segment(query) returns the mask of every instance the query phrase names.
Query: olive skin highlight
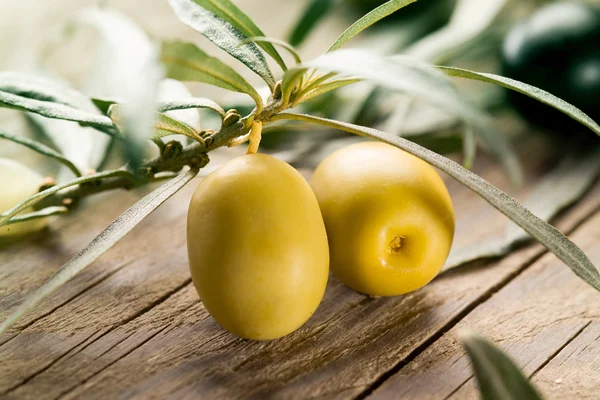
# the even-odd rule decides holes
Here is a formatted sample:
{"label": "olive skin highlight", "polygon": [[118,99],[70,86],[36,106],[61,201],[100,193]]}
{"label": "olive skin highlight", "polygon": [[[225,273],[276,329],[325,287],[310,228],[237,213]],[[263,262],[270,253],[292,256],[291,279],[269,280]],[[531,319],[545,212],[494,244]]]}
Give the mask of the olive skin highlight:
{"label": "olive skin highlight", "polygon": [[[576,106],[596,121],[600,120],[600,104],[597,100],[600,96],[600,11],[584,4],[563,2],[551,4],[541,8],[528,18],[515,25],[506,36],[502,48],[502,74],[540,88]],[[561,130],[570,135],[574,132],[588,132],[567,116],[545,105],[522,94],[510,91],[507,98],[525,119],[534,124],[555,131]]]}
{"label": "olive skin highlight", "polygon": [[192,278],[199,295],[207,310],[221,326],[240,337],[256,340],[276,339],[292,332],[305,323],[317,308],[325,292],[329,270],[329,256],[326,232],[317,201],[310,187],[300,173],[284,162],[267,155],[253,154],[234,159],[207,176],[199,185],[192,198],[188,214],[187,237],[189,261]]}
{"label": "olive skin highlight", "polygon": [[[40,174],[17,162],[9,159],[0,158],[0,212],[4,212],[38,192],[40,187],[43,183],[44,179]],[[0,227],[0,237],[5,237],[22,235],[38,231],[45,227],[47,223],[47,218],[41,218],[8,225]],[[33,208],[28,208],[19,214],[25,214],[35,211]]]}
{"label": "olive skin highlight", "polygon": [[311,180],[311,185],[317,197],[326,226],[330,249],[330,263],[333,274],[347,285],[359,292],[376,296],[392,296],[411,292],[425,285],[437,275],[447,259],[453,240],[455,225],[454,213],[451,199],[441,178],[429,164],[412,155],[387,144],[375,142],[363,142],[341,149],[327,157],[317,168]]}

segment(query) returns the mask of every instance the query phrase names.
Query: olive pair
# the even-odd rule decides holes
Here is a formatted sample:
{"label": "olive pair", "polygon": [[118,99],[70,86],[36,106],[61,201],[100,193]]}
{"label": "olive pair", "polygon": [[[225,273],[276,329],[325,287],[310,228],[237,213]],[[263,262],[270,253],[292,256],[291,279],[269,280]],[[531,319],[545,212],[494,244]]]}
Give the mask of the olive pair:
{"label": "olive pair", "polygon": [[442,180],[433,168],[420,159],[389,145],[373,142],[365,142],[344,148],[326,158],[315,171],[309,186],[300,173],[286,163],[268,155],[256,154],[236,158],[209,175],[200,183],[191,201],[188,217],[188,252],[193,282],[206,308],[219,324],[234,334],[248,339],[265,340],[278,338],[294,331],[306,322],[321,302],[327,284],[330,262],[333,274],[354,289],[367,294],[387,296],[402,294],[420,288],[436,276],[448,256],[454,233],[454,214],[450,197]]}

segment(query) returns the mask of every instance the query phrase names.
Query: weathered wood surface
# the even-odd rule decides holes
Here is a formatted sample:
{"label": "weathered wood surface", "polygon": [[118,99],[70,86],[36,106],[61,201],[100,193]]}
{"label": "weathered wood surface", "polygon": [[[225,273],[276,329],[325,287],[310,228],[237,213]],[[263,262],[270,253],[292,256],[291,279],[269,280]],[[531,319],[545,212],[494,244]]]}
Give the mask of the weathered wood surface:
{"label": "weathered wood surface", "polygon": [[[340,398],[466,398],[476,396],[467,360],[453,334],[462,327],[472,328],[500,342],[551,398],[572,398],[575,394],[592,398],[600,386],[598,354],[598,295],[538,244],[529,246],[497,261],[477,264],[445,273],[423,289],[401,297],[372,299],[354,292],[331,277],[323,304],[303,328],[283,339],[270,342],[248,342],[226,333],[207,315],[190,282],[185,249],[185,214],[194,183],[162,206],[112,250],[0,338],[0,396],[7,398],[226,398],[298,398],[317,397]],[[59,220],[50,231],[0,251],[0,319],[11,309],[140,195],[125,192],[93,200],[75,215]],[[499,233],[507,220],[469,191],[452,182],[448,182],[458,216],[457,246],[473,243]],[[570,232],[596,265],[600,264],[599,229],[600,187],[598,183],[578,206],[564,213],[556,222],[561,231]],[[538,146],[524,146],[528,174],[526,190],[554,163]],[[478,160],[478,172],[497,184],[507,187],[501,172],[487,160]]]}

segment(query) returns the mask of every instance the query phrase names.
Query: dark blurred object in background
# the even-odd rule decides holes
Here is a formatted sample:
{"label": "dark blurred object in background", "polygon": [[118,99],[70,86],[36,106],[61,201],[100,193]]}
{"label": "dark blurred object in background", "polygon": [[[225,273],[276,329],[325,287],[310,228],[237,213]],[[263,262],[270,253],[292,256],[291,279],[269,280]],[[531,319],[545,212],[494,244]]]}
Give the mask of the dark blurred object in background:
{"label": "dark blurred object in background", "polygon": [[[514,26],[505,38],[502,49],[503,74],[545,90],[578,107],[596,121],[600,121],[600,11],[584,4],[567,2],[552,4],[541,8],[530,17]],[[557,132],[566,131],[570,135],[575,132],[588,132],[569,117],[551,108],[524,95],[511,91],[508,95],[509,99],[519,113],[527,120],[534,124]]]}
{"label": "dark blurred object in background", "polygon": [[[430,32],[444,26],[449,20],[457,0],[420,0],[399,10],[386,19],[382,20],[382,23],[392,23],[405,22],[417,18],[423,18],[424,23],[427,23],[427,31]],[[357,16],[361,16],[371,11],[384,3],[388,0],[348,0],[356,12]]]}

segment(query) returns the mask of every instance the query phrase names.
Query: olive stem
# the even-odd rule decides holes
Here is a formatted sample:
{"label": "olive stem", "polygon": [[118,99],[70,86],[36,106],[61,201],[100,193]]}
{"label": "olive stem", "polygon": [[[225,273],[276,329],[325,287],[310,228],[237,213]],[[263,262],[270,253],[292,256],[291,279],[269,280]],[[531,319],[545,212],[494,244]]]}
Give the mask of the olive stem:
{"label": "olive stem", "polygon": [[258,150],[261,141],[262,135],[262,125],[263,125],[261,121],[253,121],[251,131],[249,135],[249,139],[250,143],[246,154],[255,154]]}

